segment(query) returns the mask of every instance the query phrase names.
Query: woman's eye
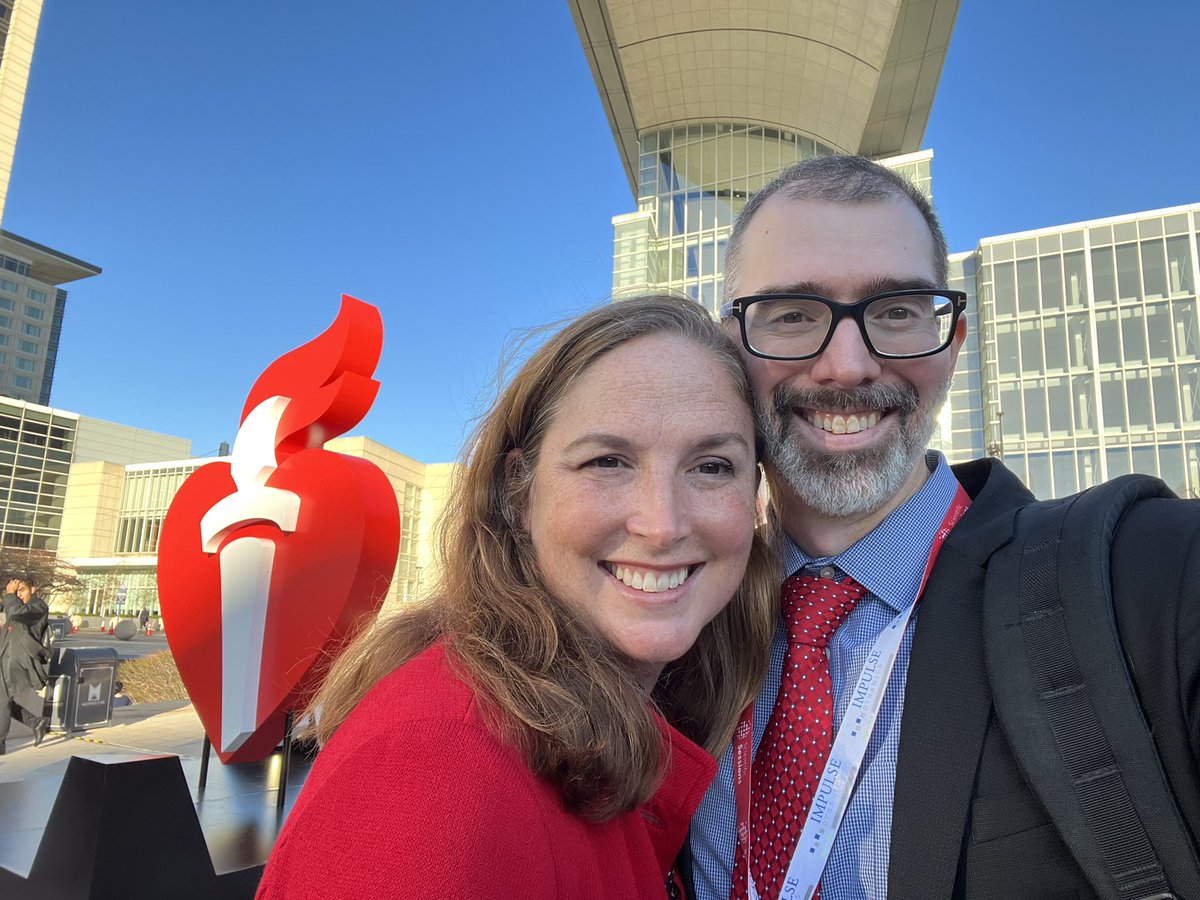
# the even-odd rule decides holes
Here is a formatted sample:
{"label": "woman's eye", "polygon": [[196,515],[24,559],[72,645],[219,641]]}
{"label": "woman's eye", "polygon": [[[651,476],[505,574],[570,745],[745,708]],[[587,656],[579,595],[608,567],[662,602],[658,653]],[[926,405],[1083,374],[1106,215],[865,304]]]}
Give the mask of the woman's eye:
{"label": "woman's eye", "polygon": [[621,464],[619,458],[612,456],[602,456],[589,461],[587,465],[591,467],[602,468],[618,468]]}

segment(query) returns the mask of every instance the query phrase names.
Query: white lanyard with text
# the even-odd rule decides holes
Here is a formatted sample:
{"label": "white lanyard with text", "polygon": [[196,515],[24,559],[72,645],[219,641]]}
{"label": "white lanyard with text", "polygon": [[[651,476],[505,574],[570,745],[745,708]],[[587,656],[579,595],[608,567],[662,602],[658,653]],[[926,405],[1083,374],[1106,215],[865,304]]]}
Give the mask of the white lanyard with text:
{"label": "white lanyard with text", "polygon": [[[779,895],[786,900],[809,900],[816,889],[852,793],[906,627],[917,604],[915,600],[886,626],[869,652],[840,724]],[[758,900],[758,893],[751,874],[750,837],[751,782],[753,727],[753,706],[752,702],[743,714],[735,733],[733,747],[733,769],[736,810],[737,842],[747,861],[747,895],[750,900]],[[949,533],[962,517],[971,502],[960,484],[945,518],[935,534],[916,598],[923,592],[940,549]]]}

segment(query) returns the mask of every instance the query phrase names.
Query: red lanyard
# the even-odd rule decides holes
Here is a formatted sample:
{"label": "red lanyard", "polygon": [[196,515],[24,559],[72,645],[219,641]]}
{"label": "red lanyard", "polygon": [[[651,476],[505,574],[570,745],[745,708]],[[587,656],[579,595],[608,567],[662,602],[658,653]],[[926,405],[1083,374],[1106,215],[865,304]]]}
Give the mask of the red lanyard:
{"label": "red lanyard", "polygon": [[[751,803],[752,757],[754,706],[752,701],[743,713],[735,732],[733,743],[733,777],[735,793],[737,844],[747,858],[747,877],[751,879],[750,868],[750,844],[749,823]],[[949,533],[961,519],[970,505],[971,501],[960,483],[945,517],[934,535],[929,556],[917,593],[917,599],[921,596],[932,571],[936,559]]]}

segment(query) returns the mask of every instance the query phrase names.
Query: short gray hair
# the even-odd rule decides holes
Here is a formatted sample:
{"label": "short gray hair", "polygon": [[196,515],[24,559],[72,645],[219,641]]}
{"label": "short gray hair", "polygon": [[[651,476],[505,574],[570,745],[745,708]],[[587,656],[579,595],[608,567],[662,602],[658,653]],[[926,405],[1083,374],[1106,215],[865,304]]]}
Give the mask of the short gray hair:
{"label": "short gray hair", "polygon": [[948,278],[948,246],[938,218],[925,194],[905,177],[878,163],[861,156],[835,155],[801,161],[790,166],[751,197],[737,217],[726,248],[724,280],[724,295],[727,300],[734,297],[743,242],[749,223],[764,203],[777,194],[788,200],[813,200],[843,204],[863,203],[907,198],[916,208],[928,226],[933,245],[933,264],[937,285],[945,288]]}

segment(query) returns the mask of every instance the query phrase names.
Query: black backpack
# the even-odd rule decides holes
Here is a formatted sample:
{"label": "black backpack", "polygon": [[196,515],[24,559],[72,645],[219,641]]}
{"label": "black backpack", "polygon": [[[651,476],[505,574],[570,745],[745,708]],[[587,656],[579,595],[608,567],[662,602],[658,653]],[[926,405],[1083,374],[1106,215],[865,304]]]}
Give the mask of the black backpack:
{"label": "black backpack", "polygon": [[1143,498],[1176,496],[1159,479],[1131,474],[1062,500],[1033,502],[1017,511],[1013,540],[991,556],[986,580],[983,619],[987,670],[998,719],[1024,776],[1054,822],[1057,831],[1100,898],[1200,898],[1200,868],[1195,847],[1172,794],[1129,673],[1114,614],[1110,570],[1112,540],[1118,521],[1130,506]]}

